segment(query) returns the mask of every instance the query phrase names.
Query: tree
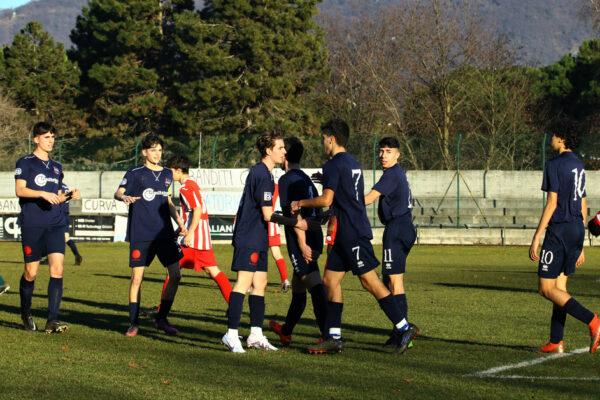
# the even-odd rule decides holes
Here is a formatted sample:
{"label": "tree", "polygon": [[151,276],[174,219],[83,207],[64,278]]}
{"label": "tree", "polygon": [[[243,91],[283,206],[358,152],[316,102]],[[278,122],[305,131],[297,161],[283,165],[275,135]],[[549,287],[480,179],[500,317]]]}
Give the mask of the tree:
{"label": "tree", "polygon": [[76,26],[70,37],[75,46],[69,53],[70,57],[79,63],[82,71],[80,105],[89,111],[91,125],[101,132],[130,138],[161,126],[161,120],[167,100],[162,83],[165,63],[172,62],[167,58],[171,54],[169,41],[165,34],[173,29],[173,15],[192,9],[194,5],[192,0],[175,0],[167,1],[145,0],[91,0],[77,19]]}
{"label": "tree", "polygon": [[[296,134],[317,132],[316,122],[305,99],[317,84],[328,77],[327,53],[324,47],[322,29],[312,20],[317,12],[317,0],[286,1],[282,0],[268,2],[256,0],[211,0],[206,2],[202,15],[207,24],[216,25],[217,44],[220,51],[226,52],[226,60],[216,67],[223,70],[216,74],[209,70],[201,85],[209,97],[208,108],[216,108],[211,115],[223,115],[219,122],[207,124],[211,130],[228,132],[240,135],[276,128],[282,131]],[[211,94],[221,92],[218,102],[213,101]]]}
{"label": "tree", "polygon": [[31,22],[14,37],[12,45],[3,49],[3,66],[0,70],[0,78],[5,86],[10,92],[14,102],[29,113],[39,119],[51,119],[62,133],[77,131],[81,126],[80,115],[77,111],[74,102],[78,90],[79,76],[80,72],[77,66],[67,58],[62,43],[55,44],[51,36],[42,30],[42,25],[36,22]]}

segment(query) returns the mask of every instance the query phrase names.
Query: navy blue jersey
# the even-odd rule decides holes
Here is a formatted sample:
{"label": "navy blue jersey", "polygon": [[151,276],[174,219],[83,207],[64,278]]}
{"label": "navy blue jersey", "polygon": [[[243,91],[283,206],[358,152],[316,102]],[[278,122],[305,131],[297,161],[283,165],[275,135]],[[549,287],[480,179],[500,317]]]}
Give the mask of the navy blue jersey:
{"label": "navy blue jersey", "polygon": [[[292,217],[291,208],[291,202],[306,199],[311,199],[318,196],[318,191],[309,176],[302,171],[297,169],[292,169],[282,176],[278,181],[280,203],[284,215],[288,217]],[[323,244],[323,235],[321,230],[316,231],[306,231],[306,242],[311,249],[322,252]],[[293,227],[285,226],[286,241],[290,242],[292,240],[297,242],[297,238]],[[307,218],[316,216],[318,209],[302,208],[300,212],[303,218]]]}
{"label": "navy blue jersey", "polygon": [[372,239],[372,234],[371,227],[367,217],[364,199],[364,185],[362,169],[360,163],[346,152],[340,152],[333,157],[323,166],[323,189],[330,189],[334,191],[333,210],[337,219],[338,227],[336,237],[336,243],[339,239],[343,242],[353,241],[358,238],[365,238]]}
{"label": "navy blue jersey", "polygon": [[274,190],[274,182],[272,174],[264,163],[261,162],[251,168],[247,177],[237,213],[232,242],[233,246],[241,248],[248,248],[267,251],[268,247],[268,223],[263,219],[262,207],[273,207],[272,199]]}
{"label": "navy blue jersey", "polygon": [[[51,159],[47,161],[42,160],[33,154],[30,154],[19,159],[16,164],[15,177],[16,180],[21,179],[26,181],[26,187],[33,190],[49,192],[56,194],[61,190],[63,173],[61,164]],[[19,216],[19,224],[23,227],[47,227],[60,226],[64,225],[64,218],[61,205],[53,205],[41,198],[19,198],[19,203],[21,208],[21,212]]]}
{"label": "navy blue jersey", "polygon": [[174,237],[174,232],[171,220],[168,199],[168,192],[173,180],[172,170],[165,168],[160,171],[154,171],[144,166],[138,166],[128,170],[119,186],[125,189],[125,195],[141,198],[129,206],[128,222],[126,240],[130,242],[149,241]]}
{"label": "navy blue jersey", "polygon": [[573,152],[566,151],[548,161],[545,168],[542,186],[542,191],[558,193],[557,206],[550,220],[549,224],[568,222],[578,219],[582,219],[581,199],[586,196],[585,185],[585,173],[582,162],[579,159]]}
{"label": "navy blue jersey", "polygon": [[382,224],[386,224],[392,219],[411,213],[412,203],[411,193],[409,184],[403,169],[397,164],[392,167],[385,170],[382,176],[372,189],[382,194],[380,195],[378,207],[378,215]]}
{"label": "navy blue jersey", "polygon": [[[65,223],[68,228],[69,225],[69,217],[70,207],[69,202],[65,202],[61,204],[62,209]],[[62,183],[61,188],[63,194],[66,194],[70,192],[70,190],[66,184]]]}

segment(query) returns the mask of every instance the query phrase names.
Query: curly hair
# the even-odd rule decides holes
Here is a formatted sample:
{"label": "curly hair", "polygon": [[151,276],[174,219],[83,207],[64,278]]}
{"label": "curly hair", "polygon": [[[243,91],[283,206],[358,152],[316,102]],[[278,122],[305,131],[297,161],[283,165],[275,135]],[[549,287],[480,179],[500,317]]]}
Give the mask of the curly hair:
{"label": "curly hair", "polygon": [[267,157],[267,149],[272,149],[275,145],[275,141],[283,138],[280,134],[274,131],[267,131],[259,136],[256,142],[256,146],[260,153],[262,158]]}
{"label": "curly hair", "polygon": [[559,138],[564,140],[566,148],[570,150],[577,148],[581,141],[581,137],[582,127],[580,123],[575,120],[571,118],[564,117],[560,117],[552,121],[549,127],[551,133],[555,136]]}

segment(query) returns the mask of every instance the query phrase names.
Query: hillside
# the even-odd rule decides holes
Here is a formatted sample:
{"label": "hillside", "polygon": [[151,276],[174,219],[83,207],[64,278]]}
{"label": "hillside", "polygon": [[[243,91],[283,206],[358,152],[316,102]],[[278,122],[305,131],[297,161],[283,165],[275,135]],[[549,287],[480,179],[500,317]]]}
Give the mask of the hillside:
{"label": "hillside", "polygon": [[[590,25],[578,17],[579,5],[582,0],[567,1],[561,0],[472,0],[480,5],[482,13],[486,20],[499,27],[501,31],[511,36],[516,44],[522,46],[525,62],[531,65],[552,63],[560,58],[563,54],[575,52],[582,41],[595,36],[595,32]],[[41,22],[57,41],[64,43],[66,48],[70,47],[69,34],[82,7],[87,4],[87,0],[35,0],[14,10],[0,10],[0,43],[11,44],[13,36],[28,22],[34,20]],[[334,6],[340,7],[344,14],[351,15],[355,10],[356,0],[325,0],[320,9],[327,9]],[[359,3],[363,6],[368,2],[371,8],[384,7],[391,2],[400,0],[363,0]],[[197,7],[201,5],[202,1],[196,0]]]}

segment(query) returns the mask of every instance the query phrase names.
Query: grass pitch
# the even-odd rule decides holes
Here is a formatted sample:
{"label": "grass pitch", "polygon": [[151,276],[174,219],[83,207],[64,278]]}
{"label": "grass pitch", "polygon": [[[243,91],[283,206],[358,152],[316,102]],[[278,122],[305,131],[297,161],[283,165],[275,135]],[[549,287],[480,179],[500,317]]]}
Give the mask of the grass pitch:
{"label": "grass pitch", "polygon": [[[337,355],[307,355],[304,348],[315,341],[318,334],[310,302],[294,333],[292,346],[277,352],[250,351],[242,355],[228,353],[219,342],[226,329],[226,305],[215,283],[205,274],[186,270],[169,321],[181,331],[175,338],[155,331],[149,320],[143,320],[138,337],[128,338],[123,335],[128,325],[127,295],[130,271],[127,265],[127,244],[79,244],[85,262],[79,267],[74,266],[71,254],[67,252],[61,319],[70,324],[69,332],[59,335],[25,332],[20,325],[18,284],[23,269],[20,243],[0,243],[0,272],[12,289],[0,298],[0,398],[20,399],[45,398],[94,399],[468,399],[597,399],[600,393],[600,354],[579,353],[556,359],[530,351],[548,340],[551,304],[536,294],[536,265],[528,260],[526,247],[448,247],[416,246],[409,257],[406,281],[410,320],[422,328],[414,347],[399,357],[388,353],[381,347],[391,327],[373,297],[361,288],[357,278],[348,274],[343,282],[345,302],[343,329],[347,349]],[[585,306],[600,312],[600,272],[597,268],[600,249],[586,249],[587,261],[569,281],[570,292]],[[268,331],[268,319],[284,317],[292,295],[279,293],[279,277],[273,264],[266,301],[265,332],[273,344],[279,345],[275,335]],[[165,271],[156,261],[146,272],[141,305],[150,306],[158,302]],[[46,318],[48,268],[42,267],[37,278],[32,312],[37,323],[43,327]],[[569,316],[566,327],[565,342],[567,352],[589,346],[588,328]],[[230,245],[215,245],[218,264],[233,281],[234,276],[229,269],[232,253]],[[249,335],[247,304],[239,334]],[[501,366],[506,368],[480,377],[472,375]]]}

